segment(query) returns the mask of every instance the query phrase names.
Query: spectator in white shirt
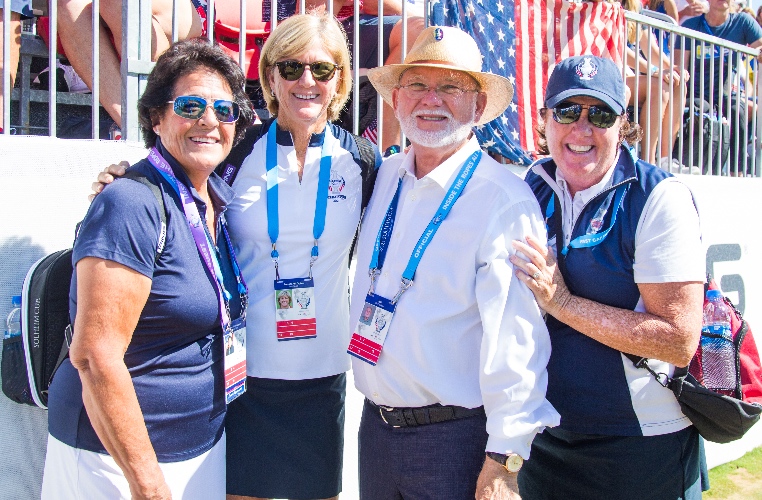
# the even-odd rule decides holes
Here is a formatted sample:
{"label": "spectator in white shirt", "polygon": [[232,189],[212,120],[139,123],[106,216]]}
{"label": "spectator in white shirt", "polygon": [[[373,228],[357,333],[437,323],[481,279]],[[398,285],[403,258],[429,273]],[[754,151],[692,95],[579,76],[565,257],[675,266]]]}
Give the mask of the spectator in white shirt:
{"label": "spectator in white shirt", "polygon": [[[358,265],[351,305],[351,324],[356,326],[350,345],[357,388],[366,396],[359,436],[360,497],[366,499],[409,498],[519,498],[516,477],[536,434],[559,423],[559,415],[545,398],[550,343],[548,333],[530,290],[511,271],[512,240],[530,235],[545,241],[544,223],[538,206],[526,184],[481,151],[471,129],[500,115],[510,102],[514,89],[506,78],[481,72],[481,55],[473,38],[456,28],[431,26],[420,34],[403,63],[369,70],[370,81],[394,111],[412,145],[408,151],[391,157],[380,167],[374,193],[364,218],[358,244]],[[374,267],[372,279],[365,270]]]}

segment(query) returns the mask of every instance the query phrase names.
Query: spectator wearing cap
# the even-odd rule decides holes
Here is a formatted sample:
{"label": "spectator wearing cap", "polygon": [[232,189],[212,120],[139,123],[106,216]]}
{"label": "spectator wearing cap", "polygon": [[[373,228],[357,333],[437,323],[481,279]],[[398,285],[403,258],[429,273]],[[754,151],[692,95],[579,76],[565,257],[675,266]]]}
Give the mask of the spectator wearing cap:
{"label": "spectator wearing cap", "polygon": [[632,359],[648,358],[650,367],[657,373],[672,374],[675,367],[687,366],[697,348],[702,320],[704,266],[699,221],[690,190],[674,176],[633,156],[627,146],[639,138],[638,125],[627,122],[621,69],[609,60],[588,55],[562,60],[549,77],[539,128],[541,150],[550,157],[535,162],[526,178],[547,218],[549,246],[531,236],[513,243],[522,256],[510,258],[521,281],[531,289],[545,313],[553,349],[548,366],[547,398],[561,415],[561,426],[546,429],[533,440],[531,456],[519,474],[520,495],[525,499],[601,499],[620,498],[701,499],[699,467],[699,434],[682,412],[672,392],[658,383],[646,369],[636,367]]}
{"label": "spectator wearing cap", "polygon": [[460,499],[517,498],[516,476],[537,433],[560,422],[557,413],[545,398],[546,364],[551,351],[547,331],[530,290],[512,273],[510,241],[530,235],[545,243],[544,222],[538,206],[526,184],[482,151],[471,129],[500,116],[512,99],[513,85],[501,76],[482,72],[482,56],[472,36],[454,27],[429,27],[420,34],[403,63],[370,69],[368,78],[385,101],[391,105],[412,147],[387,159],[380,168],[373,196],[365,213],[358,244],[358,264],[350,310],[353,335],[349,346],[357,388],[366,396],[359,433],[360,498],[368,499],[415,498]]}

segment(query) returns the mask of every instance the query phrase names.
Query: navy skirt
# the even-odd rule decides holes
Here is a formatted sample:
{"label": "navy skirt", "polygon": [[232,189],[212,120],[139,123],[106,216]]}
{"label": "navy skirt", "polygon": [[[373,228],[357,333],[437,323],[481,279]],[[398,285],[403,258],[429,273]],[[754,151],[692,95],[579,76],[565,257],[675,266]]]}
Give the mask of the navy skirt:
{"label": "navy skirt", "polygon": [[317,499],[333,497],[340,493],[343,462],[346,374],[315,379],[297,381],[247,378],[247,392],[229,405],[226,420],[227,448],[227,494],[268,498]]}

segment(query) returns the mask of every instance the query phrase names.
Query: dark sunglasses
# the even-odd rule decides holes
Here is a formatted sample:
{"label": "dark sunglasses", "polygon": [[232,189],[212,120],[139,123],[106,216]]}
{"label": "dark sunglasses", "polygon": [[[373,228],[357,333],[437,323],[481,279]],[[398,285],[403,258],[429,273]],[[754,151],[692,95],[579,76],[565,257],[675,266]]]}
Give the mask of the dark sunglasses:
{"label": "dark sunglasses", "polygon": [[337,69],[342,69],[342,67],[334,63],[328,62],[314,62],[309,64],[294,60],[289,60],[274,63],[278,68],[281,77],[288,81],[295,81],[301,78],[304,72],[305,67],[309,67],[313,78],[318,81],[325,82],[330,81],[333,77]]}
{"label": "dark sunglasses", "polygon": [[560,124],[570,124],[576,122],[580,118],[583,109],[588,109],[588,120],[593,126],[604,129],[609,128],[614,125],[618,116],[612,109],[604,105],[586,105],[564,102],[552,109],[553,119]]}
{"label": "dark sunglasses", "polygon": [[230,123],[235,122],[239,119],[240,110],[239,105],[233,101],[221,99],[215,101],[209,106],[207,99],[197,96],[178,96],[172,101],[167,102],[173,104],[173,110],[179,116],[188,119],[198,119],[202,117],[206,111],[207,107],[211,106],[218,121],[225,123]]}

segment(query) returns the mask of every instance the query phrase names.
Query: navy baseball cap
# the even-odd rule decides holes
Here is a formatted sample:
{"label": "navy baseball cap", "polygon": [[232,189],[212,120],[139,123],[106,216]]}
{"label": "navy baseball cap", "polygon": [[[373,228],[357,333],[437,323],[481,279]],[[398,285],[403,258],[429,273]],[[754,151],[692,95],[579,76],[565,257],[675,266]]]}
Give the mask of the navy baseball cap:
{"label": "navy baseball cap", "polygon": [[626,107],[625,98],[625,87],[622,78],[622,70],[612,60],[590,55],[569,57],[556,65],[548,80],[546,91],[545,104],[546,108],[552,108],[568,98],[578,96],[589,96],[601,100],[619,115],[623,114]]}

